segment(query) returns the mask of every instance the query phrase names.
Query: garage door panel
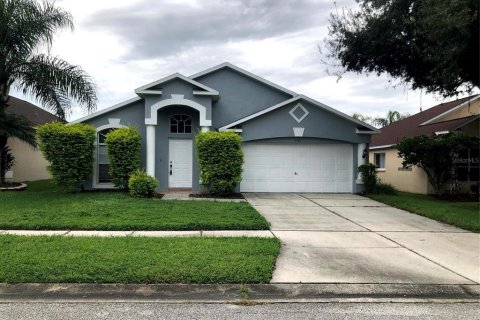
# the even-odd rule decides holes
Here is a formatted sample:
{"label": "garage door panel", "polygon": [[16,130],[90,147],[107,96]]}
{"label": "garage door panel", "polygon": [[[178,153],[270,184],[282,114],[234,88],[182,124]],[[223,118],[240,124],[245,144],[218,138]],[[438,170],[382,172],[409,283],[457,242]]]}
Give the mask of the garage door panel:
{"label": "garage door panel", "polygon": [[353,149],[351,144],[286,144],[264,143],[244,143],[245,160],[243,177],[240,187],[243,192],[352,192]]}

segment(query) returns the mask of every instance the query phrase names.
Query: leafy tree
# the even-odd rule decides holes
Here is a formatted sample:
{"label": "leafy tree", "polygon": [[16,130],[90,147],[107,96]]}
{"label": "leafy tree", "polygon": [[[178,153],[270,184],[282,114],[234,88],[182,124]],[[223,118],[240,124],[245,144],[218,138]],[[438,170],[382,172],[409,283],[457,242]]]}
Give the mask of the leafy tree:
{"label": "leafy tree", "polygon": [[479,0],[357,0],[359,5],[357,10],[345,9],[332,14],[330,20],[329,36],[325,41],[328,52],[325,56],[340,62],[343,71],[385,73],[409,85],[414,89],[423,89],[427,92],[438,92],[445,96],[453,96],[463,91],[470,91],[479,85]]}
{"label": "leafy tree", "polygon": [[31,124],[23,117],[13,115],[7,111],[9,104],[9,95],[12,85],[25,94],[32,96],[46,108],[55,112],[61,119],[65,119],[65,115],[69,111],[73,100],[83,106],[89,111],[93,111],[96,106],[96,95],[95,88],[89,76],[78,66],[72,65],[62,59],[41,53],[45,48],[49,48],[52,44],[54,35],[63,28],[73,29],[73,21],[71,15],[48,1],[40,2],[33,0],[0,0],[0,147],[0,157],[5,149],[9,137],[16,137],[36,147],[34,130]]}
{"label": "leafy tree", "polygon": [[386,115],[385,117],[378,117],[376,118],[372,121],[374,125],[379,125],[377,126],[383,127],[387,126],[397,121],[401,120],[410,116],[408,113],[402,114],[401,114],[397,111],[395,111],[389,110]]}
{"label": "leafy tree", "polygon": [[463,149],[472,146],[478,146],[479,141],[478,138],[466,136],[460,133],[451,133],[446,135],[430,136],[423,135],[412,137],[405,137],[397,144],[398,154],[403,160],[402,164],[405,166],[415,165],[423,169],[427,175],[429,181],[437,195],[442,195],[445,183],[449,180],[455,178],[454,170],[455,166],[455,162],[458,152]]}

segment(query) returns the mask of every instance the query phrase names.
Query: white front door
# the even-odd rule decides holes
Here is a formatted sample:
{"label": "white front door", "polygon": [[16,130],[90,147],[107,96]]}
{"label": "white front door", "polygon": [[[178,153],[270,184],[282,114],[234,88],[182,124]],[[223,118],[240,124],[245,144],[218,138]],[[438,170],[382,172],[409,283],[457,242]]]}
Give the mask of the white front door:
{"label": "white front door", "polygon": [[284,144],[259,142],[243,143],[244,157],[243,175],[239,191],[246,192],[352,192],[353,182],[353,146],[349,144]]}
{"label": "white front door", "polygon": [[169,139],[169,188],[192,188],[192,171],[193,157],[192,153],[193,147],[192,140],[182,139]]}

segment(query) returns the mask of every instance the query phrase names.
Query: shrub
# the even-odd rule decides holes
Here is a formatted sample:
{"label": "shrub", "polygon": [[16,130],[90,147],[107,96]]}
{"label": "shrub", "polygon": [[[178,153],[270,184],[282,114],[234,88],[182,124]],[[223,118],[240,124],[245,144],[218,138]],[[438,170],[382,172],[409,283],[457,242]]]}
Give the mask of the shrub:
{"label": "shrub", "polygon": [[45,157],[50,163],[49,170],[52,175],[54,180],[58,185],[74,189],[83,188],[84,181],[91,176],[93,167],[94,155],[95,130],[92,126],[85,124],[79,124],[69,125],[57,122],[40,125],[37,130],[37,134],[39,139],[39,147]]}
{"label": "shrub", "polygon": [[243,160],[243,152],[241,146],[242,141],[240,136],[233,132],[204,132],[198,134],[195,139],[199,166],[201,171],[201,180],[208,188],[211,193],[220,194],[225,194],[232,193],[237,185],[241,180]]}
{"label": "shrub", "polygon": [[368,163],[370,164],[364,164],[359,166],[358,169],[361,174],[362,178],[362,181],[365,187],[365,192],[368,193],[373,193],[377,184],[378,179],[377,178],[376,167],[374,164]]}
{"label": "shrub", "polygon": [[376,184],[374,192],[376,194],[397,195],[396,194],[398,193],[396,188],[392,185],[387,183],[384,183],[380,181],[379,180]]}
{"label": "shrub", "polygon": [[[5,177],[6,173],[7,172],[14,166],[15,162],[15,158],[11,152],[11,150],[9,146],[5,146],[2,150],[0,150],[1,155],[0,156],[0,173],[2,178]],[[2,183],[5,181],[1,181]]]}
{"label": "shrub", "polygon": [[109,173],[115,186],[123,189],[127,189],[130,176],[140,167],[140,159],[141,137],[139,132],[135,127],[129,126],[131,127],[120,128],[107,133],[105,141],[107,148],[108,155],[110,163],[109,168]]}
{"label": "shrub", "polygon": [[130,176],[128,184],[130,195],[137,197],[153,197],[155,194],[155,190],[158,184],[158,180],[153,177],[149,176],[142,170],[137,170]]}

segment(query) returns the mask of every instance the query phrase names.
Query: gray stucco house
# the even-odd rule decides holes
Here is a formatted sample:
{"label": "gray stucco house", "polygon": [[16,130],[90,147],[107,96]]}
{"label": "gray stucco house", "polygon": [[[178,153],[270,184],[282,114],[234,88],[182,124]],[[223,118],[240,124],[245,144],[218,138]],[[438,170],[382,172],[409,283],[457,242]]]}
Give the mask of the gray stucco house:
{"label": "gray stucco house", "polygon": [[365,162],[371,134],[378,133],[377,129],[310,98],[291,91],[229,63],[224,63],[188,77],[176,73],[136,89],[137,97],[94,113],[75,121],[93,125],[97,130],[95,165],[90,188],[113,188],[108,173],[108,159],[103,136],[111,129],[131,125],[138,127],[142,137],[142,165],[150,175],[160,180],[158,190],[183,189],[201,190],[193,137],[200,131],[217,130],[221,131],[228,130],[236,132],[242,136],[245,156],[244,173],[238,190],[245,192],[358,192],[363,189],[358,177],[357,166]]}

